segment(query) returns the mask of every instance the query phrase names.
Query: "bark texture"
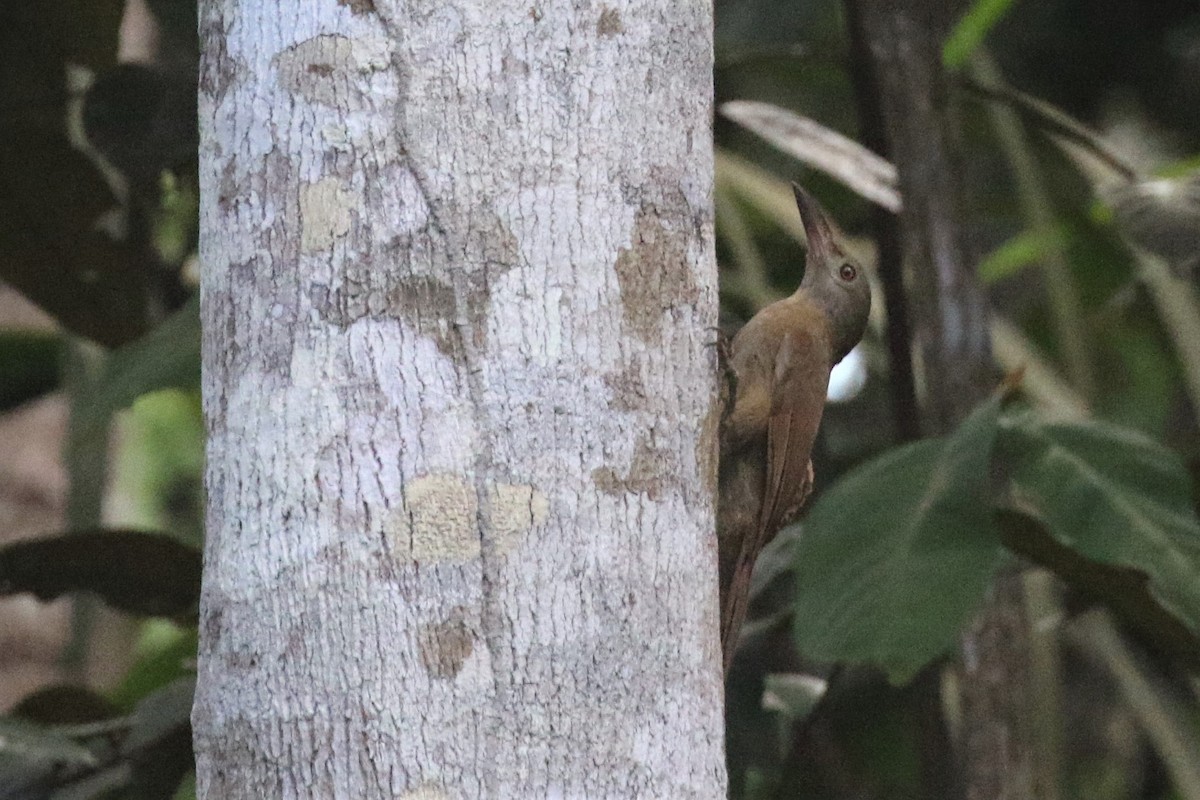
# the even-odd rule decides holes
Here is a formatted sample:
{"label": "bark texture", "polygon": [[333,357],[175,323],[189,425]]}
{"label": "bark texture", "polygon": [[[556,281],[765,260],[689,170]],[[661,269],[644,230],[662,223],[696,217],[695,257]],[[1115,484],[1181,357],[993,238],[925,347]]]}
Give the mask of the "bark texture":
{"label": "bark texture", "polygon": [[716,282],[711,216],[711,8],[665,0],[608,3],[339,0],[211,0],[202,4],[201,147],[205,415],[208,423],[208,527],[195,729],[200,797],[472,798],[477,797],[719,797],[724,790],[714,527]]}
{"label": "bark texture", "polygon": [[[872,74],[860,83],[877,86],[891,157],[897,165],[904,204],[901,227],[913,337],[924,391],[921,401],[921,430],[934,436],[952,430],[997,384],[989,345],[987,299],[974,274],[975,259],[964,224],[963,202],[967,175],[949,88],[940,69],[940,47],[962,4],[937,0],[845,0],[855,40],[865,44]],[[1028,641],[1018,575],[1001,574],[984,611],[962,638],[962,744],[964,792],[968,800],[1032,798],[1034,786],[1029,732]],[[939,786],[939,797],[958,788]]]}

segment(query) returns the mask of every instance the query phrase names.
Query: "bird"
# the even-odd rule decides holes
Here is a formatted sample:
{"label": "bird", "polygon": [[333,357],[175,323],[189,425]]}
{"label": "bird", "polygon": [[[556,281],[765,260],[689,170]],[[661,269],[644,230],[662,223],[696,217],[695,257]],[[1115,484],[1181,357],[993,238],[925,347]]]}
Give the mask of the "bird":
{"label": "bird", "polygon": [[717,522],[720,583],[720,630],[725,672],[729,671],[739,632],[747,610],[751,571],[759,553],[779,529],[793,521],[811,491],[813,475],[810,457],[823,412],[831,369],[860,341],[867,324],[871,303],[870,284],[862,266],[844,247],[844,235],[814,197],[796,183],[791,184],[808,242],[803,279],[794,294],[763,307],[737,332],[723,354],[728,382],[728,401],[721,425]]}

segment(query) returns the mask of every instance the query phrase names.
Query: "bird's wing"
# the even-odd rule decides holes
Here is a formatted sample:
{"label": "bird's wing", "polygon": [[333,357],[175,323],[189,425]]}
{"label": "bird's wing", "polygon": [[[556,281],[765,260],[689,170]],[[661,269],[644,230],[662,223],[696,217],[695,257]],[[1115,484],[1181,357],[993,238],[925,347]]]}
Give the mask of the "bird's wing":
{"label": "bird's wing", "polygon": [[776,531],[794,517],[806,497],[808,464],[826,399],[831,362],[831,346],[820,326],[806,326],[789,331],[784,337],[776,358],[772,405],[767,428],[767,467],[759,526],[763,546]]}
{"label": "bird's wing", "polygon": [[761,506],[757,526],[743,534],[722,610],[721,630],[727,674],[736,648],[736,637],[746,614],[751,573],[759,553],[779,529],[795,516],[811,488],[810,455],[822,414],[827,393],[832,349],[827,327],[820,324],[787,326],[775,358],[770,415],[767,422],[767,458]]}

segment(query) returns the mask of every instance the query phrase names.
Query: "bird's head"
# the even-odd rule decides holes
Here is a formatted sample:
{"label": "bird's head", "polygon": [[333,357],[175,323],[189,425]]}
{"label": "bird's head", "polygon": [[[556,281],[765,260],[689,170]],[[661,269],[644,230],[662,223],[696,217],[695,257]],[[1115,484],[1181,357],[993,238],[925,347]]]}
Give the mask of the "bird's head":
{"label": "bird's head", "polygon": [[812,195],[793,182],[793,189],[808,242],[805,271],[798,293],[802,293],[827,315],[833,331],[834,363],[841,360],[861,339],[868,320],[871,302],[870,286],[864,268],[843,248],[841,231]]}

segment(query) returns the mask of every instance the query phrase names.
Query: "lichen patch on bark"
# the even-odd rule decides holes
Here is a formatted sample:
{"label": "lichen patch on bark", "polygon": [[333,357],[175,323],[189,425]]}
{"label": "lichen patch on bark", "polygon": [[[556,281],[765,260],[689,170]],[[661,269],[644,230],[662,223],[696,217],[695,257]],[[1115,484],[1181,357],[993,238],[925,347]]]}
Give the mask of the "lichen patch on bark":
{"label": "lichen patch on bark", "polygon": [[464,663],[473,651],[475,637],[466,621],[465,609],[461,606],[451,609],[449,617],[443,621],[422,626],[419,637],[419,646],[422,663],[428,673],[438,678],[451,679],[458,675]]}
{"label": "lichen patch on bark", "polygon": [[433,339],[441,352],[450,355],[455,353],[451,333],[456,311],[454,287],[430,276],[410,275],[398,282],[388,294],[388,311],[409,323],[420,333]]}
{"label": "lichen patch on bark", "polygon": [[663,313],[672,305],[696,302],[699,294],[690,270],[687,250],[691,234],[685,230],[675,230],[665,225],[655,204],[645,202],[637,213],[629,247],[621,249],[614,265],[619,284],[625,322],[637,337],[649,344],[656,344],[661,337],[661,321]]}
{"label": "lichen patch on bark", "polygon": [[549,513],[549,502],[545,495],[532,486],[526,485],[497,484],[489,494],[488,518],[490,523],[490,531],[496,550],[502,555],[513,551],[520,543],[527,532],[544,521]]}
{"label": "lichen patch on bark", "polygon": [[604,383],[611,393],[609,401],[612,408],[625,411],[633,411],[647,409],[649,405],[645,383],[642,378],[639,366],[636,362],[627,363],[621,371],[603,374]]}
{"label": "lichen patch on bark", "polygon": [[281,86],[313,102],[350,111],[371,108],[370,86],[367,79],[372,73],[384,70],[389,66],[392,46],[386,37],[370,37],[350,38],[342,35],[324,34],[305,40],[279,53],[273,60]]}
{"label": "lichen patch on bark", "polygon": [[601,36],[612,36],[620,34],[624,32],[624,27],[618,10],[605,6],[602,11],[597,24],[597,33]]}
{"label": "lichen patch on bark", "polygon": [[[479,558],[482,552],[476,488],[460,474],[435,474],[421,477],[406,485],[402,505],[385,520],[384,529],[397,559],[420,563],[461,562]],[[483,525],[485,535],[497,555],[506,555],[518,547],[527,533],[546,519],[550,505],[546,496],[532,486],[499,483],[489,487]]]}
{"label": "lichen patch on bark", "polygon": [[419,562],[464,561],[479,557],[480,548],[477,531],[477,504],[475,490],[460,474],[434,474],[419,478],[406,485],[402,506],[385,522],[385,530],[392,542],[393,550],[398,558]]}
{"label": "lichen patch on bark", "polygon": [[376,11],[374,0],[337,0],[339,5],[349,8],[354,15],[374,14]]}
{"label": "lichen patch on bark", "polygon": [[304,253],[318,252],[330,248],[336,240],[349,232],[351,223],[351,209],[354,204],[354,195],[337,177],[327,177],[301,187],[300,198],[301,248]]}
{"label": "lichen patch on bark", "polygon": [[606,494],[617,495],[628,493],[645,494],[650,500],[659,500],[666,482],[663,476],[674,474],[668,462],[671,458],[671,452],[652,445],[644,433],[636,441],[634,454],[627,473],[623,476],[609,466],[600,467],[592,471],[592,478],[595,485]]}
{"label": "lichen patch on bark", "polygon": [[432,339],[440,351],[448,355],[457,355],[452,333],[456,305],[454,287],[429,275],[406,275],[385,291],[369,284],[366,279],[358,282],[348,281],[335,290],[324,284],[313,284],[309,290],[309,298],[322,321],[345,328],[362,319],[384,317],[398,319],[406,323],[421,335]]}

